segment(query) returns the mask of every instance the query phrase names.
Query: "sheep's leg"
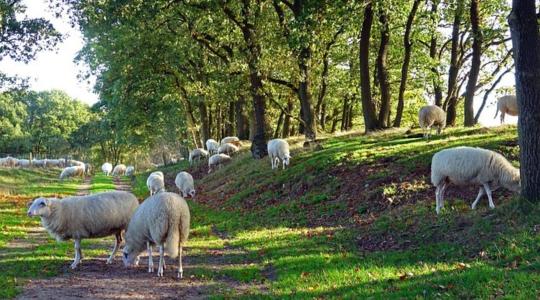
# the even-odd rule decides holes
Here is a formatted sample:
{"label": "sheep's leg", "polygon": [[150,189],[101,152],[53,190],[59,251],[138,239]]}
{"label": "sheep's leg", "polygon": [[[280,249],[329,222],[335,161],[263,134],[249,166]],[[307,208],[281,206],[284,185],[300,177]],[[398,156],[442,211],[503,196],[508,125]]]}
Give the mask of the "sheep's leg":
{"label": "sheep's leg", "polygon": [[439,185],[437,186],[436,187],[436,213],[439,214],[440,212],[440,194],[441,186]]}
{"label": "sheep's leg", "polygon": [[479,201],[484,194],[484,188],[482,186],[479,188],[479,192],[476,198],[471,207],[474,210],[476,207]]}
{"label": "sheep's leg", "polygon": [[160,254],[159,261],[157,275],[159,277],[163,277],[163,273],[164,255],[164,249],[163,244],[160,244],[159,247],[159,256]]}
{"label": "sheep's leg", "polygon": [[446,187],[447,189],[448,183],[446,182],[444,182],[440,188],[439,191],[439,199],[438,203],[439,203],[438,208],[437,215],[443,207],[444,205],[444,194]]}
{"label": "sheep's leg", "polygon": [[182,253],[183,249],[181,245],[179,248],[179,266],[177,278],[181,279],[183,278],[183,274],[182,257]]}
{"label": "sheep's leg", "polygon": [[152,246],[149,241],[148,243],[147,241],[148,262],[148,271],[149,273],[153,273],[154,269],[153,259],[152,254]]}
{"label": "sheep's leg", "polygon": [[504,122],[505,115],[505,111],[503,110],[501,110],[501,115],[500,120],[501,118],[501,124],[505,123]]}
{"label": "sheep's leg", "polygon": [[122,237],[120,232],[119,232],[115,234],[116,240],[116,241],[113,249],[111,254],[106,263],[106,264],[110,264],[112,263],[116,253],[118,249],[119,248],[122,241]]}
{"label": "sheep's leg", "polygon": [[80,262],[82,257],[82,255],[80,247],[80,239],[75,239],[74,241],[75,253],[75,257],[74,261],[71,265],[71,269],[75,269]]}
{"label": "sheep's leg", "polygon": [[492,197],[491,188],[490,190],[489,184],[485,183],[486,184],[483,184],[485,191],[488,197],[489,203],[489,207],[492,209],[496,208],[495,207]]}
{"label": "sheep's leg", "polygon": [[271,167],[273,171],[274,168],[274,161],[272,156],[270,153],[269,158],[271,162]]}

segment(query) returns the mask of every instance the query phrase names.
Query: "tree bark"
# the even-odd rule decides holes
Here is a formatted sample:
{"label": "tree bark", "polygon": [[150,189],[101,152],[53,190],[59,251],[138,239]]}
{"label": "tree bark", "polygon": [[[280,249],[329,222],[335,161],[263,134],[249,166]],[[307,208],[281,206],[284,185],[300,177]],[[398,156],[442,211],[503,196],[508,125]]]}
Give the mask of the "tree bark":
{"label": "tree bark", "polygon": [[377,67],[378,79],[380,85],[381,99],[381,105],[378,120],[380,127],[385,128],[389,127],[388,120],[389,120],[391,103],[390,87],[387,63],[388,48],[390,36],[388,17],[381,4],[379,6],[379,11],[380,35],[381,33],[379,50],[376,62]]}
{"label": "tree bark", "polygon": [[285,138],[289,137],[291,134],[291,116],[294,106],[294,104],[291,98],[292,97],[288,97],[287,106],[287,113],[284,118],[283,128],[283,132],[282,136]]}
{"label": "tree bark", "polygon": [[476,89],[476,86],[480,71],[481,57],[481,50],[483,37],[480,29],[479,4],[479,0],[471,0],[470,11],[470,16],[473,39],[472,49],[473,47],[471,66],[469,76],[469,78],[466,89],[464,113],[464,126],[472,126],[476,124],[474,116],[474,97]]}
{"label": "tree bark", "polygon": [[342,120],[340,129],[341,131],[345,131],[348,123],[349,103],[348,105],[349,100],[348,96],[344,96],[346,97],[343,97],[342,108],[342,116],[341,120]]}
{"label": "tree bark", "polygon": [[235,134],[234,130],[235,128],[235,102],[233,101],[232,100],[229,104],[228,117],[226,123],[226,129],[225,134],[228,136],[234,136]]}
{"label": "tree bark", "polygon": [[404,55],[403,62],[401,70],[401,77],[399,89],[398,102],[395,120],[393,121],[393,127],[400,127],[404,108],[404,93],[405,95],[409,67],[412,49],[411,34],[412,27],[415,16],[419,5],[422,0],[414,0],[413,5],[409,14],[407,18],[406,26],[403,41],[404,51]]}
{"label": "tree bark", "polygon": [[325,103],[323,103],[320,115],[320,123],[322,130],[325,130],[326,126],[327,116],[326,114],[327,110],[327,104]]}
{"label": "tree bark", "polygon": [[459,71],[459,64],[458,60],[459,52],[459,40],[460,26],[462,17],[463,9],[463,4],[464,0],[457,0],[452,29],[451,56],[449,72],[448,78],[447,101],[447,126],[454,126],[456,118],[457,94],[457,78]]}
{"label": "tree bark", "polygon": [[512,11],[508,19],[510,25],[516,70],[516,88],[519,113],[518,128],[520,151],[521,193],[522,197],[537,204],[540,200],[540,146],[540,136],[537,131],[540,126],[540,52],[538,51],[540,44],[539,32],[535,4],[535,0],[513,0]]}
{"label": "tree bark", "polygon": [[355,96],[354,98],[354,93],[349,104],[349,110],[348,114],[346,130],[351,130],[353,125],[353,115],[354,109],[353,111]]}
{"label": "tree bark", "polygon": [[300,79],[298,91],[302,109],[302,119],[305,123],[304,127],[304,131],[305,137],[307,141],[314,141],[316,138],[317,130],[312,102],[310,71],[311,50],[308,45],[307,47],[302,49],[300,53],[299,64],[300,75]]}
{"label": "tree bark", "polygon": [[206,105],[202,99],[199,99],[197,104],[198,106],[200,117],[202,129],[202,137],[205,143],[211,136],[210,133],[209,118]]}
{"label": "tree bark", "polygon": [[245,111],[245,107],[246,103],[244,95],[240,95],[238,99],[235,103],[236,123],[236,131],[237,135],[241,140],[245,140],[249,139],[249,126],[248,117]]}
{"label": "tree bark", "polygon": [[369,1],[364,9],[364,17],[360,34],[359,50],[360,80],[361,100],[365,126],[365,131],[369,132],[380,128],[375,111],[375,107],[372,98],[371,91],[370,74],[369,70],[370,66],[369,57],[371,31],[373,20],[373,16],[372,3]]}
{"label": "tree bark", "polygon": [[[432,21],[431,25],[435,27],[432,34],[430,41],[430,57],[433,61],[437,61],[440,59],[437,55],[437,29],[438,24],[437,19],[437,15],[439,0],[433,0],[430,15]],[[433,81],[432,79],[435,99],[435,105],[436,105],[442,108],[443,102],[442,89],[440,83],[440,75],[437,66],[432,66],[431,70],[434,76]]]}
{"label": "tree bark", "polygon": [[274,130],[273,138],[279,138],[280,136],[281,126],[283,122],[285,112],[281,111],[280,115],[279,115],[275,131]]}

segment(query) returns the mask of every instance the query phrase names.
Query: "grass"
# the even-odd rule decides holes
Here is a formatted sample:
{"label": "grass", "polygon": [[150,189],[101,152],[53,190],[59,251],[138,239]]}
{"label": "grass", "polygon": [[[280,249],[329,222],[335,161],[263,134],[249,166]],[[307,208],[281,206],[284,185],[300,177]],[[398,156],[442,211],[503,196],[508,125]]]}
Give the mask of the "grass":
{"label": "grass", "polygon": [[[247,153],[241,154],[228,166],[197,181],[198,197],[190,203],[192,213],[192,234],[190,238],[188,255],[197,258],[204,244],[217,251],[233,247],[242,253],[241,257],[231,256],[226,259],[243,261],[245,267],[239,268],[236,264],[217,270],[198,268],[191,270],[195,275],[216,278],[224,277],[254,285],[265,284],[267,289],[254,288],[242,293],[220,290],[214,298],[278,298],[282,299],[341,298],[538,298],[540,283],[540,234],[540,209],[536,206],[523,209],[521,202],[500,190],[495,193],[496,210],[488,210],[485,198],[476,212],[468,208],[478,190],[452,189],[441,216],[434,215],[434,192],[429,182],[429,166],[432,155],[442,149],[460,145],[477,146],[499,151],[518,166],[516,127],[509,126],[490,129],[480,128],[454,128],[428,142],[418,138],[408,138],[400,130],[365,136],[345,136],[326,139],[321,151],[306,151],[292,144],[292,165],[288,170],[271,171],[268,160],[254,161]],[[144,174],[135,181],[135,189],[143,190]],[[225,240],[216,237],[219,232],[227,234]],[[187,170],[196,173],[201,171],[196,169]]]}
{"label": "grass", "polygon": [[115,186],[112,180],[112,176],[107,176],[101,173],[96,173],[92,178],[91,182],[90,193],[95,193],[108,191],[115,190]]}
{"label": "grass", "polygon": [[2,168],[0,171],[0,194],[7,195],[23,195],[28,197],[47,196],[57,196],[73,194],[76,192],[82,180],[81,178],[67,179],[61,182],[58,178],[61,169],[20,169],[16,168],[12,169],[6,169]]}

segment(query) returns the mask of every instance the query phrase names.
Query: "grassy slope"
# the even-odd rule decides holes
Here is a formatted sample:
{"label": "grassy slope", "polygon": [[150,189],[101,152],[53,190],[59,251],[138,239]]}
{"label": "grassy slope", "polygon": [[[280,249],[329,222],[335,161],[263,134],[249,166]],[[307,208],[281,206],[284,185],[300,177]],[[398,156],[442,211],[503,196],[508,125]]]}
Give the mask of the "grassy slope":
{"label": "grassy slope", "polygon": [[[224,276],[248,283],[269,282],[269,291],[251,290],[244,297],[312,298],[317,297],[373,297],[377,298],[424,297],[478,297],[487,298],[500,296],[530,298],[538,297],[540,282],[539,231],[540,217],[539,208],[527,208],[533,213],[523,214],[516,200],[500,189],[494,193],[496,210],[487,209],[487,199],[483,200],[475,212],[468,207],[476,195],[477,189],[450,188],[442,215],[436,217],[434,209],[434,191],[429,182],[429,166],[432,155],[441,149],[459,145],[479,146],[499,151],[517,164],[516,127],[505,127],[496,129],[450,129],[445,135],[426,142],[418,138],[406,138],[401,130],[370,136],[344,136],[325,140],[322,150],[313,152],[293,149],[292,167],[286,170],[272,171],[268,160],[253,161],[246,152],[227,167],[206,177],[203,167],[189,170],[195,175],[199,195],[191,205],[193,220],[189,255],[196,256],[202,243],[220,250],[226,244],[217,238],[215,232],[228,234],[227,245],[245,250],[249,264],[219,270],[201,269],[191,270],[198,276]],[[137,177],[135,189],[142,196],[145,192],[145,173]],[[175,173],[187,166],[173,166],[165,172],[169,184]]]}

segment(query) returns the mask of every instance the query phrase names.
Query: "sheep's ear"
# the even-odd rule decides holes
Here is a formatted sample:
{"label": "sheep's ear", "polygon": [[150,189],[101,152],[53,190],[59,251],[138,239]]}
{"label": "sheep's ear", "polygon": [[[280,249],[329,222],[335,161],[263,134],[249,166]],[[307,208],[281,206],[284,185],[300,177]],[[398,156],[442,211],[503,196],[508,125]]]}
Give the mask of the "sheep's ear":
{"label": "sheep's ear", "polygon": [[34,200],[31,200],[27,202],[26,207],[29,208],[31,208],[29,207],[33,204]]}

